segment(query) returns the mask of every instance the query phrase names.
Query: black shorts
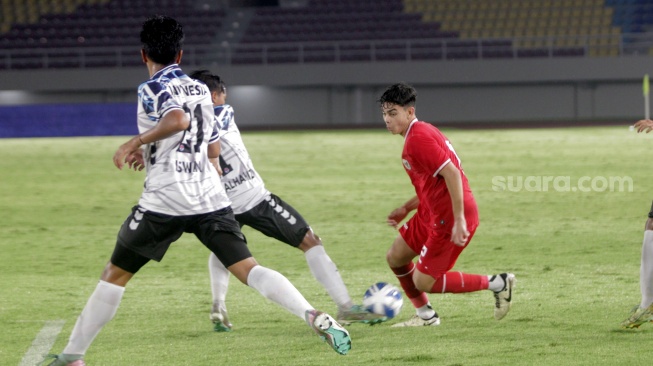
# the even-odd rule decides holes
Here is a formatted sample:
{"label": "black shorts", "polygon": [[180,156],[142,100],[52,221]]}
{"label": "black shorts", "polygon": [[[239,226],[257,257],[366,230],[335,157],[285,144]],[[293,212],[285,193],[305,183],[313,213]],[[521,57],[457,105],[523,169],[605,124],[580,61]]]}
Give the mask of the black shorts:
{"label": "black shorts", "polygon": [[290,205],[274,194],[270,194],[266,199],[245,213],[235,215],[237,221],[242,225],[247,225],[268,236],[295,247],[299,247],[310,227],[301,215]]}
{"label": "black shorts", "polygon": [[[134,269],[138,270],[144,263],[136,262],[140,265],[134,265],[133,258],[124,258],[134,256],[134,254],[153,260],[160,261],[165,254],[171,243],[179,239],[184,232],[192,233],[210,250],[214,253],[226,267],[251,256],[244,237],[230,207],[204,214],[184,216],[172,216],[148,211],[139,206],[135,206],[119,231],[116,248],[112,257],[112,263],[130,272],[135,273]],[[121,250],[119,246],[129,249]]]}

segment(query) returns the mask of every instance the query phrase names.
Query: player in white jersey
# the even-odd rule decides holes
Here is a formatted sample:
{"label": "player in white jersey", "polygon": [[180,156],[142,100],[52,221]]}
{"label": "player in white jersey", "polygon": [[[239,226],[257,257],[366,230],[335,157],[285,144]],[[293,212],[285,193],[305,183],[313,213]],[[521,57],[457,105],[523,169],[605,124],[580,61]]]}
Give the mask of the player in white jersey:
{"label": "player in white jersey", "polygon": [[[336,266],[326,252],[319,236],[315,234],[303,217],[290,205],[266,189],[263,180],[255,169],[235,122],[233,108],[226,103],[226,88],[220,77],[204,69],[190,73],[191,77],[201,81],[209,87],[215,110],[221,150],[219,160],[221,171],[221,181],[232,203],[236,219],[241,226],[247,225],[266,235],[303,251],[310,270],[314,276],[322,285],[338,307],[337,320],[344,323],[358,322],[375,324],[387,320],[386,317],[366,311],[362,306],[353,304],[352,300]],[[214,254],[209,255],[209,268],[213,298],[213,306],[210,316],[216,331],[231,331],[232,325],[228,319],[225,302],[229,278],[229,272]]]}
{"label": "player in white jersey", "polygon": [[[219,156],[219,142],[209,142],[215,123],[210,93],[206,86],[188,77],[178,66],[182,55],[183,29],[177,21],[169,17],[155,16],[144,23],[140,36],[143,46],[141,54],[151,78],[139,87],[138,127],[140,133],[119,147],[113,158],[114,163],[120,170],[125,164],[138,170],[146,169],[145,187],[138,204],[121,227],[111,259],[105,267],[97,286],[77,320],[67,345],[61,354],[50,356],[56,358],[48,365],[61,366],[83,366],[85,353],[103,326],[113,318],[121,301],[126,285],[136,272],[151,260],[160,261],[170,245],[185,232],[193,233],[239,280],[303,320],[338,353],[346,354],[352,346],[348,332],[329,315],[314,309],[291,283],[280,273],[259,265],[251,255],[230,206],[230,202],[224,190],[219,184],[218,173],[211,160]],[[140,148],[145,145],[145,154]]]}
{"label": "player in white jersey", "polygon": [[[629,317],[621,323],[622,328],[633,329],[638,328],[642,325],[648,323],[653,322],[653,203],[645,225],[641,251],[640,266],[640,288],[641,298],[640,303],[632,308]],[[648,119],[644,119],[635,123],[634,126],[638,133],[644,132],[649,133],[653,130],[653,120]]]}

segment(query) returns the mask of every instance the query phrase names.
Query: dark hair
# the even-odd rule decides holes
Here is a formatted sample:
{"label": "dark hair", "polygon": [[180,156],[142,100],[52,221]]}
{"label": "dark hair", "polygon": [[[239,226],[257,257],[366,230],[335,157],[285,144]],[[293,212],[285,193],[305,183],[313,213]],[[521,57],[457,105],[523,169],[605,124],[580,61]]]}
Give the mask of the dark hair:
{"label": "dark hair", "polygon": [[209,70],[197,70],[190,73],[190,77],[206,84],[211,92],[226,92],[226,86],[223,80],[217,75],[212,74]]}
{"label": "dark hair", "polygon": [[403,83],[397,83],[388,87],[379,99],[378,101],[382,107],[384,104],[395,104],[403,107],[410,106],[415,106],[416,102],[417,93],[415,89],[411,86],[407,84]]}
{"label": "dark hair", "polygon": [[140,35],[140,39],[142,44],[142,48],[147,56],[154,62],[159,64],[168,65],[174,63],[175,57],[182,48],[184,38],[184,34],[182,25],[172,18],[160,15],[155,15],[144,22]]}

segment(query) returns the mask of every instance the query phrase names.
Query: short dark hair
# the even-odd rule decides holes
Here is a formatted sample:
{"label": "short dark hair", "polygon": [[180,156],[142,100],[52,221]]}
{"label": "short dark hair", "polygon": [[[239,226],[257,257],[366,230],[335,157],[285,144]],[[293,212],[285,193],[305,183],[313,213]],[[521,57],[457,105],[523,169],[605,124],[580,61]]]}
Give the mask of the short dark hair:
{"label": "short dark hair", "polygon": [[397,83],[388,87],[379,99],[378,101],[381,106],[388,104],[393,104],[398,105],[404,107],[411,106],[415,106],[416,102],[417,94],[416,90],[411,86],[407,84],[403,83]]}
{"label": "short dark hair", "polygon": [[148,58],[159,64],[168,65],[174,63],[175,57],[182,49],[184,38],[184,34],[182,25],[174,19],[166,16],[158,15],[148,18],[144,23],[140,35],[140,40],[144,51]]}
{"label": "short dark hair", "polygon": [[211,92],[217,92],[221,93],[226,91],[226,86],[223,80],[217,75],[213,74],[208,70],[197,70],[192,72],[189,76],[194,79],[206,84]]}

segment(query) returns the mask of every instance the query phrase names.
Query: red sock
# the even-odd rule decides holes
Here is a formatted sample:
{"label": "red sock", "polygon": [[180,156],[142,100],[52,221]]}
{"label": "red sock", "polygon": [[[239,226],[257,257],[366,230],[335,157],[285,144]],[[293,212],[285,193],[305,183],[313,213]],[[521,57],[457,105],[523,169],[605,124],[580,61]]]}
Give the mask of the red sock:
{"label": "red sock", "polygon": [[409,264],[401,267],[391,269],[399,280],[400,284],[406,295],[410,300],[415,308],[419,308],[429,303],[429,301],[426,293],[418,290],[415,286],[412,278],[412,274],[415,268],[414,262],[410,262]]}
{"label": "red sock", "polygon": [[487,276],[484,275],[468,274],[460,272],[446,272],[441,278],[436,281],[431,290],[431,293],[465,293],[488,289],[489,283]]}

